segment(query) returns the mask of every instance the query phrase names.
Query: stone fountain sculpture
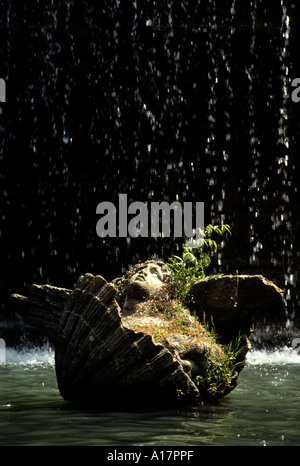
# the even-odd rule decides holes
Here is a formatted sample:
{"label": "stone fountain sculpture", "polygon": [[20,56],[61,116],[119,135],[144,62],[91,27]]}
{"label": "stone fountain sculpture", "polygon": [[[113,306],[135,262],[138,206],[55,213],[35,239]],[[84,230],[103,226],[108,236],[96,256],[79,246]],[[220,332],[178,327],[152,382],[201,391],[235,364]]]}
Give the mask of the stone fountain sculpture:
{"label": "stone fountain sculpture", "polygon": [[[201,375],[207,366],[213,367],[214,361],[223,356],[223,346],[214,339],[210,339],[201,332],[197,333],[199,322],[187,309],[179,307],[176,315],[182,324],[179,330],[172,330],[173,321],[158,313],[151,314],[156,295],[164,296],[165,303],[173,300],[169,294],[172,275],[165,262],[150,260],[134,267],[128,274],[109,283],[101,276],[95,276],[88,273],[80,277],[73,290],[46,285],[31,285],[28,297],[15,294],[10,297],[17,311],[25,321],[50,338],[55,345],[55,365],[58,387],[63,398],[79,404],[96,404],[103,407],[152,406],[174,406],[186,404],[197,404],[222,398],[237,385],[238,373],[243,368],[249,346],[247,338],[251,332],[251,309],[257,310],[259,306],[255,293],[250,293],[245,283],[259,290],[258,298],[266,297],[263,302],[266,309],[268,301],[277,312],[281,312],[283,307],[282,292],[273,284],[258,275],[253,283],[253,277],[242,276],[237,279],[233,276],[217,277],[213,282],[209,279],[201,280],[192,287],[191,294],[197,307],[209,312],[214,319],[214,301],[216,305],[217,333],[227,342],[235,336],[227,328],[244,331],[240,348],[236,355],[235,368],[227,379],[216,388],[202,383]],[[220,298],[224,300],[225,324],[223,319]],[[242,319],[243,309],[243,296],[247,318]],[[161,335],[158,342],[154,330]],[[240,283],[240,289],[236,289],[236,283]],[[222,336],[222,324],[225,331]]]}

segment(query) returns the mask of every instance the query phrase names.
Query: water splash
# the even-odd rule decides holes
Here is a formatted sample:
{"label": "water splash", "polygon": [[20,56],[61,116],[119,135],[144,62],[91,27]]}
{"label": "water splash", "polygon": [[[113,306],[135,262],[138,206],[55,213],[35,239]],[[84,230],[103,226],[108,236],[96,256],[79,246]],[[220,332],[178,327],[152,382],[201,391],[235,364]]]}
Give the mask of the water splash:
{"label": "water splash", "polygon": [[6,361],[2,364],[15,365],[28,366],[35,367],[33,366],[46,367],[50,366],[54,368],[54,350],[47,345],[47,346],[42,347],[28,348],[25,346],[19,349],[15,349],[9,348],[6,351]]}
{"label": "water splash", "polygon": [[[6,354],[6,362],[0,362],[0,364],[3,364],[33,367],[37,366],[42,367],[54,367],[55,363],[54,356],[54,349],[47,346],[42,347],[28,348],[24,347],[19,349],[14,349],[8,348]],[[251,350],[247,355],[247,364],[252,365],[273,365],[296,364],[300,364],[300,352],[290,347],[283,347],[283,348],[272,350]]]}
{"label": "water splash", "polygon": [[285,347],[280,349],[272,351],[262,350],[254,350],[250,351],[247,355],[247,364],[251,365],[275,365],[296,364],[300,364],[300,356],[294,348]]}

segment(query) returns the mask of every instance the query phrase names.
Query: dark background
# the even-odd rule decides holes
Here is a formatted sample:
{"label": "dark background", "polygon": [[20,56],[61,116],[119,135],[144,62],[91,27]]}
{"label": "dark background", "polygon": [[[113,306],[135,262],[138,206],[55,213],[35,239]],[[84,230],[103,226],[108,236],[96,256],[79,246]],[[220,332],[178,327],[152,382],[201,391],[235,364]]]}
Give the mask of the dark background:
{"label": "dark background", "polygon": [[162,1],[124,2],[118,1],[49,1],[13,2],[2,1],[0,21],[0,77],[7,81],[7,101],[0,106],[0,283],[1,299],[0,318],[3,337],[15,315],[8,302],[10,293],[26,293],[26,287],[33,283],[48,283],[71,288],[82,273],[89,272],[102,275],[108,280],[121,274],[131,264],[155,255],[164,259],[181,249],[181,241],[172,238],[102,239],[96,235],[96,208],[99,202],[111,201],[118,206],[118,193],[128,193],[128,202],[175,201],[205,202],[205,223],[229,223],[233,233],[213,258],[211,272],[262,273],[285,289],[288,311],[292,320],[297,313],[299,298],[300,187],[299,182],[299,127],[300,105],[291,100],[291,81],[300,75],[300,16],[296,1],[267,0],[248,2],[241,0]]}

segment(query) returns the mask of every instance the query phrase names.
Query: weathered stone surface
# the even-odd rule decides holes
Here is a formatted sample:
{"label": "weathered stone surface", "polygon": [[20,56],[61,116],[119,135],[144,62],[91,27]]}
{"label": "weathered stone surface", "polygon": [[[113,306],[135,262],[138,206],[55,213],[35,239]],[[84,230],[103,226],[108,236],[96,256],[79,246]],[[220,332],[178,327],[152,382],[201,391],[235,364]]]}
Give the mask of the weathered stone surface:
{"label": "weathered stone surface", "polygon": [[219,345],[210,345],[200,341],[195,338],[180,334],[175,334],[164,339],[163,343],[166,348],[174,355],[177,360],[181,360],[186,372],[193,378],[199,375],[201,365],[205,362],[205,358],[211,356],[216,355],[220,350]]}
{"label": "weathered stone surface", "polygon": [[163,261],[148,260],[144,263],[139,264],[134,268],[132,273],[126,281],[124,292],[125,299],[122,308],[122,315],[127,316],[136,313],[138,307],[143,307],[145,301],[154,296],[165,288],[168,281],[172,273]]}
{"label": "weathered stone surface", "polygon": [[141,402],[146,405],[165,403],[198,402],[200,398],[199,391],[181,365],[163,345],[155,344],[151,336],[141,332],[136,332],[125,327],[121,319],[120,309],[114,298],[116,291],[112,285],[106,282],[104,278],[87,274],[77,285],[74,291],[67,301],[61,319],[55,351],[55,361],[58,386],[63,397],[70,400],[80,402],[90,402],[104,405],[120,403],[124,405]]}
{"label": "weathered stone surface", "polygon": [[[168,321],[147,314],[147,298],[152,297],[154,293],[148,293],[146,269],[141,267],[130,282],[131,290],[138,288],[138,294],[130,293],[130,306],[124,305],[124,314],[116,300],[116,288],[102,277],[89,274],[80,277],[73,290],[44,285],[32,285],[28,297],[12,295],[11,300],[24,320],[55,341],[55,365],[59,390],[65,399],[83,403],[91,403],[106,406],[110,404],[123,406],[134,405],[141,401],[146,406],[162,404],[174,405],[200,402],[204,399],[219,399],[236,386],[238,372],[242,369],[249,348],[247,338],[243,340],[236,362],[241,363],[232,375],[232,380],[225,381],[222,390],[210,392],[210,386],[199,386],[199,379],[207,363],[222,359],[222,347],[217,343],[182,334],[171,334],[158,343],[141,327],[154,326],[163,329],[168,328]],[[250,332],[252,320],[258,313],[270,310],[280,313],[284,311],[282,292],[271,282],[260,276],[230,276],[206,278],[194,284],[191,291],[198,312],[205,311],[207,319],[212,316],[217,332],[225,343],[237,336],[239,329],[246,337]],[[194,318],[185,310],[186,314],[186,325],[194,326]],[[151,276],[150,284],[162,289],[160,282]],[[159,274],[158,270],[150,268],[147,273]]]}
{"label": "weathered stone surface", "polygon": [[10,300],[17,313],[21,315],[26,322],[36,328],[40,333],[49,337],[53,342],[56,339],[60,320],[64,306],[68,297],[72,292],[72,290],[57,287],[49,285],[39,285],[33,284],[29,289],[28,297],[22,296],[18,294],[11,295]]}
{"label": "weathered stone surface", "polygon": [[246,335],[250,335],[253,322],[257,316],[264,315],[268,313],[284,315],[284,307],[283,292],[272,282],[260,275],[225,275],[218,277],[208,277],[195,283],[191,288],[190,292],[198,313],[204,311],[207,319],[212,318],[216,331],[223,341],[228,342],[237,335],[239,331]]}

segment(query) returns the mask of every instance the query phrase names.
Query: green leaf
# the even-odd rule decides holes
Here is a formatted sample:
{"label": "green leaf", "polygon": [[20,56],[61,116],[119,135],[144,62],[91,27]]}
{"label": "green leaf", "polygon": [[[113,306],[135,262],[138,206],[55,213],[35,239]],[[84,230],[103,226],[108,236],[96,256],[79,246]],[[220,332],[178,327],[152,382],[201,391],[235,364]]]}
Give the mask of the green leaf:
{"label": "green leaf", "polygon": [[174,255],[168,260],[167,265],[170,267],[174,274],[174,281],[176,284],[176,296],[184,302],[185,302],[190,287],[197,279],[205,277],[205,270],[211,262],[211,259],[206,250],[217,250],[217,242],[211,238],[214,233],[221,237],[225,232],[232,233],[228,224],[214,226],[209,223],[204,230],[198,229],[200,239],[196,240],[198,248],[192,248],[184,244],[181,257]]}

